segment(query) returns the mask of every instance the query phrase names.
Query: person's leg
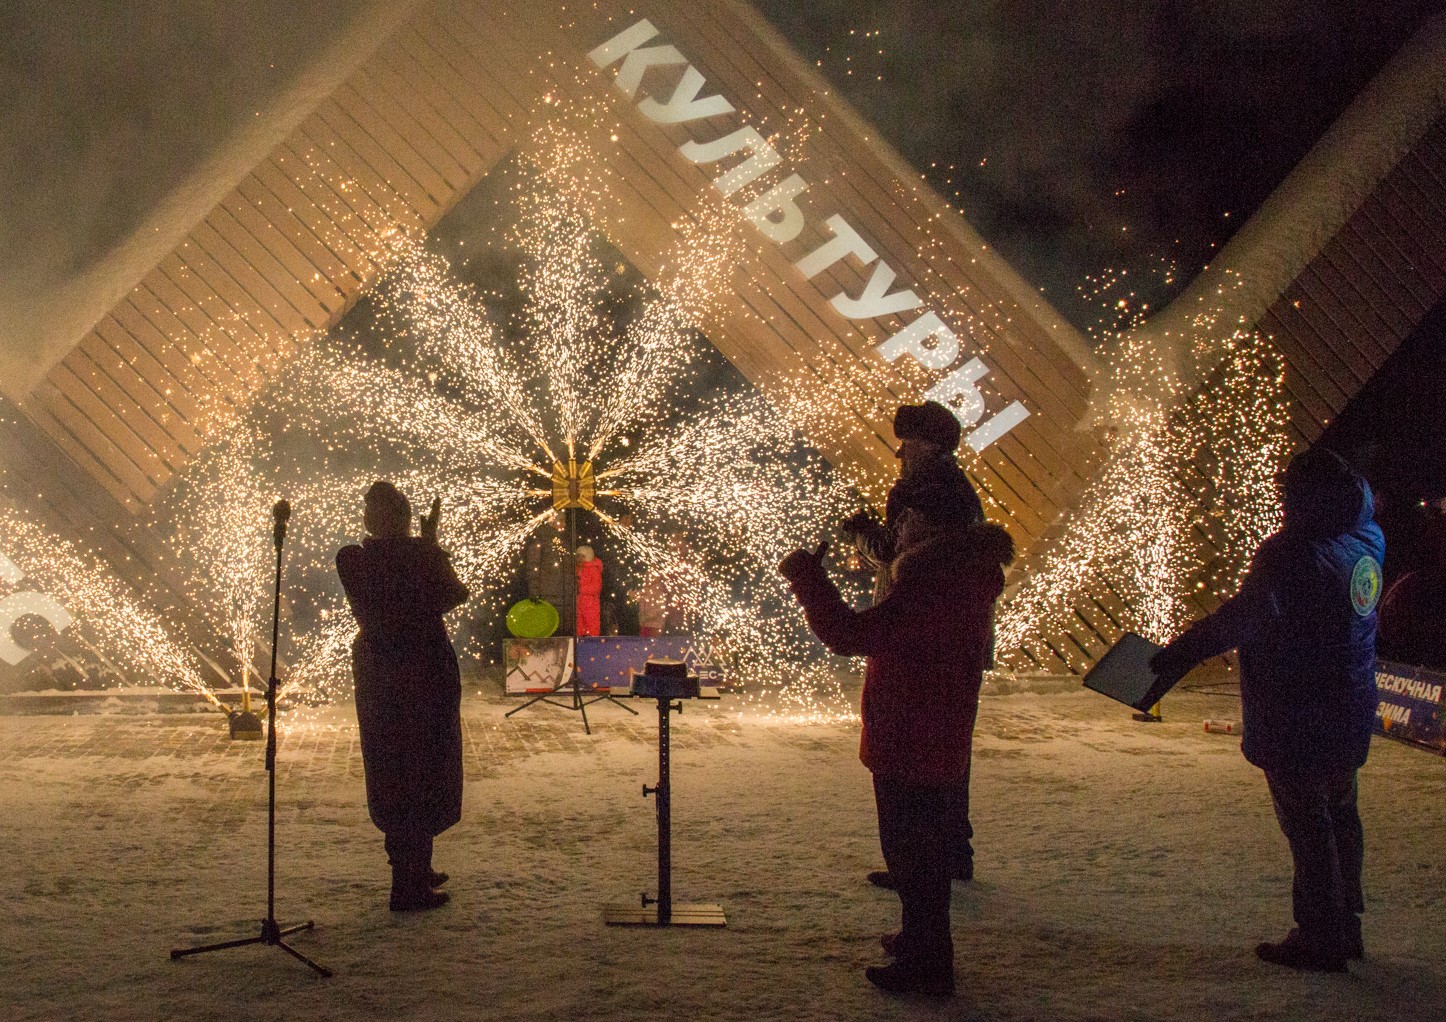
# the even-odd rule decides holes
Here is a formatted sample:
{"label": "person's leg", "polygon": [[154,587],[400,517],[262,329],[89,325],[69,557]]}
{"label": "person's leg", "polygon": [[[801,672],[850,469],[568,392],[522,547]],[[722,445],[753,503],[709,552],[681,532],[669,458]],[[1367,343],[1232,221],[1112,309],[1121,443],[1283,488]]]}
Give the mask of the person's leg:
{"label": "person's leg", "polygon": [[903,852],[903,845],[905,829],[900,802],[899,785],[875,774],[873,778],[880,845],[886,868],[892,873]]}
{"label": "person's leg", "polygon": [[432,837],[424,832],[402,830],[387,833],[386,841],[393,877],[389,907],[394,911],[411,911],[436,908],[450,899],[447,893],[432,890],[430,862]]}
{"label": "person's leg", "polygon": [[1364,835],[1357,802],[1358,794],[1357,771],[1340,771],[1329,779],[1327,793],[1341,878],[1344,907],[1339,923],[1339,938],[1348,957],[1361,958],[1364,954],[1360,917],[1364,910],[1362,879],[1364,851]]}
{"label": "person's leg", "polygon": [[434,846],[434,836],[428,835],[422,839],[420,855],[423,866],[421,873],[428,887],[433,888],[439,887],[446,883],[449,878],[447,873],[437,871],[433,868],[432,861]]}
{"label": "person's leg", "polygon": [[902,930],[896,945],[899,957],[953,958],[948,916],[950,892],[940,807],[948,795],[947,787],[914,785],[875,777],[875,788],[882,850],[902,905]]}
{"label": "person's leg", "polygon": [[896,961],[892,966],[870,968],[867,973],[869,980],[885,990],[945,993],[953,991],[953,953],[949,922],[950,881],[947,868],[942,806],[948,795],[948,786],[919,786],[875,777],[875,792],[879,816],[881,847],[902,904],[902,930],[891,942]]}
{"label": "person's leg", "polygon": [[1261,957],[1284,964],[1312,967],[1334,964],[1341,957],[1337,950],[1337,931],[1342,914],[1346,911],[1346,899],[1329,796],[1330,784],[1324,775],[1270,770],[1266,775],[1277,818],[1290,848],[1294,870],[1292,893],[1293,915],[1299,930],[1280,945],[1262,944],[1257,950]]}
{"label": "person's leg", "polygon": [[966,760],[966,771],[961,779],[950,786],[947,797],[944,822],[948,871],[951,878],[967,881],[972,880],[974,851],[972,847],[973,829],[970,821],[969,762]]}

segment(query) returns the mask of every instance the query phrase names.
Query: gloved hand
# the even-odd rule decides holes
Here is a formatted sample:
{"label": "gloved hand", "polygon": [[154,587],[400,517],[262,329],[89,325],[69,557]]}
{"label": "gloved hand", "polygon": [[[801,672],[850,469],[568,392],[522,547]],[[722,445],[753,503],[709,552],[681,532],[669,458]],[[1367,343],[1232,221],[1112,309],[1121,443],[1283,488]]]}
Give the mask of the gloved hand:
{"label": "gloved hand", "polygon": [[816,568],[821,569],[822,562],[829,546],[826,540],[821,542],[813,552],[800,547],[787,555],[779,562],[778,570],[787,579],[792,580]]}
{"label": "gloved hand", "polygon": [[850,516],[841,523],[840,528],[845,537],[849,538],[862,533],[870,527],[878,524],[877,518],[868,510],[861,510]]}
{"label": "gloved hand", "polygon": [[441,499],[438,497],[433,500],[429,514],[421,518],[419,525],[420,536],[424,539],[436,542],[437,538],[441,507]]}
{"label": "gloved hand", "polygon": [[1149,666],[1158,681],[1167,681],[1172,685],[1185,676],[1196,665],[1189,657],[1182,654],[1174,644],[1167,646],[1151,658]]}

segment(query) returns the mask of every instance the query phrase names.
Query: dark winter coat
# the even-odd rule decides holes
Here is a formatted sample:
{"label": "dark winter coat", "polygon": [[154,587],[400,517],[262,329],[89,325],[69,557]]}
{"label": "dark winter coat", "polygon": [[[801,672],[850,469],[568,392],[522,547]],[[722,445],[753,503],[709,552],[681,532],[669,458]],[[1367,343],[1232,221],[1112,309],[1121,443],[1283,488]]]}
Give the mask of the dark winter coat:
{"label": "dark winter coat", "polygon": [[896,556],[898,522],[903,511],[910,507],[917,507],[938,517],[952,517],[960,527],[982,523],[984,519],[982,504],[970,481],[958,464],[953,452],[949,451],[927,460],[908,477],[897,480],[888,493],[884,523],[870,522],[855,530],[854,539],[857,549],[875,570],[873,598],[876,605],[885,598],[892,583],[892,563]]}
{"label": "dark winter coat", "polygon": [[885,600],[858,613],[846,605],[820,565],[811,559],[795,560],[787,574],[812,630],[835,654],[867,656],[862,712],[861,761],[877,776],[918,784],[940,784],[966,776],[994,603],[1004,588],[1003,567],[1014,558],[1010,535],[997,525],[980,525],[949,531],[899,553],[893,563],[893,585]]}
{"label": "dark winter coat", "polygon": [[456,577],[446,553],[433,541],[419,537],[367,538],[361,546],[346,546],[337,555],[338,571],[360,631],[352,646],[355,694],[369,811],[374,824],[384,832],[437,835],[460,819],[462,781],[459,666],[441,616],[467,600],[468,590]]}
{"label": "dark winter coat", "polygon": [[1320,772],[1359,767],[1366,760],[1377,702],[1375,676],[1376,606],[1380,593],[1385,540],[1374,520],[1374,503],[1368,483],[1353,473],[1341,472],[1293,485],[1287,474],[1284,527],[1262,543],[1237,594],[1167,647],[1161,657],[1182,668],[1237,647],[1240,653],[1244,756],[1264,770]]}

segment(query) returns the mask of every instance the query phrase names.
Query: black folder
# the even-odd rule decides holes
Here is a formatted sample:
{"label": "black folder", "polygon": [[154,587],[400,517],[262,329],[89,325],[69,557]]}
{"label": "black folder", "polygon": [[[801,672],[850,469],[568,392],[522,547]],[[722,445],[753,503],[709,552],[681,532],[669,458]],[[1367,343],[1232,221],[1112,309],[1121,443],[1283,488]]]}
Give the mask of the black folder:
{"label": "black folder", "polygon": [[1085,686],[1140,711],[1148,711],[1174,684],[1160,682],[1149,667],[1149,661],[1162,647],[1133,632],[1126,632],[1120,639],[1087,673],[1083,682]]}

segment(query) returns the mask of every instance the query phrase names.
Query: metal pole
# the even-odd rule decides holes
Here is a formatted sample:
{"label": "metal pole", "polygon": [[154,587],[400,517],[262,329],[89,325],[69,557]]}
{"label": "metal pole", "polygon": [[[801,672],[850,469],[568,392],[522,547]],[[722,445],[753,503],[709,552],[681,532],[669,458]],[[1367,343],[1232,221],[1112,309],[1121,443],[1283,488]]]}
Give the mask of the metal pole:
{"label": "metal pole", "polygon": [[659,778],[656,807],[658,831],[658,924],[667,924],[671,918],[671,840],[670,783],[670,714],[672,710],[672,699],[659,699]]}
{"label": "metal pole", "polygon": [[273,627],[270,674],[267,693],[268,711],[266,764],[269,780],[268,803],[268,888],[267,921],[274,924],[275,862],[275,801],[276,779],[275,763],[277,746],[276,737],[277,652],[279,636],[279,609],[282,560],[282,540],[279,535],[276,539],[276,566],[273,617]]}

